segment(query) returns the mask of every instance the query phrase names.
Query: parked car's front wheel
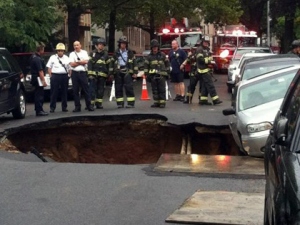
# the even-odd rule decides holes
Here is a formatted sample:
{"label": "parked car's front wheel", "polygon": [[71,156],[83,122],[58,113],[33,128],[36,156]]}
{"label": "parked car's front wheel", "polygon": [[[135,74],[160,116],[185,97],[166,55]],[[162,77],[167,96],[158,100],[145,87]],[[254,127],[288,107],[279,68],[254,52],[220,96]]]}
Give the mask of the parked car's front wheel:
{"label": "parked car's front wheel", "polygon": [[12,110],[12,114],[15,119],[23,119],[25,117],[26,113],[26,102],[24,92],[21,90],[20,89],[18,96],[17,95],[16,105],[14,109]]}

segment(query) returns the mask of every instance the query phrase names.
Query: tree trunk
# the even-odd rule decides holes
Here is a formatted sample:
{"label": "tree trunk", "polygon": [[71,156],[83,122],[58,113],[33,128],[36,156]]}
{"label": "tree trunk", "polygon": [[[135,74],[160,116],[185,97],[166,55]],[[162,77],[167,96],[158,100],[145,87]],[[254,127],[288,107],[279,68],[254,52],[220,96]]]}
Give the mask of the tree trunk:
{"label": "tree trunk", "polygon": [[73,50],[73,45],[74,41],[78,41],[80,37],[79,24],[79,20],[80,16],[83,12],[83,11],[81,7],[76,7],[68,5],[67,7],[68,15],[68,50],[71,51]]}
{"label": "tree trunk", "polygon": [[296,0],[291,0],[286,3],[288,6],[287,5],[287,10],[285,14],[285,19],[284,36],[282,46],[281,45],[283,54],[284,53],[288,52],[291,44],[294,39],[295,36],[294,31],[294,23],[296,8]]}
{"label": "tree trunk", "polygon": [[115,50],[115,33],[116,27],[115,29],[116,21],[116,9],[114,9],[110,12],[109,27],[109,33],[108,50],[110,52],[114,52]]}
{"label": "tree trunk", "polygon": [[151,6],[150,15],[148,16],[150,16],[149,20],[150,28],[150,33],[149,31],[150,35],[150,40],[158,38],[157,37],[155,33],[155,19],[154,14],[154,10]]}

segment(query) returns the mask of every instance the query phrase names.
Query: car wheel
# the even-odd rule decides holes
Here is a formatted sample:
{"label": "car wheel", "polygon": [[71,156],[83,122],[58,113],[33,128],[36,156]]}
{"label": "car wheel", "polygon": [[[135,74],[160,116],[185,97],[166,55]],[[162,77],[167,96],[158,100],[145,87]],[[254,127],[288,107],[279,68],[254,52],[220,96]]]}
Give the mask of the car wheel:
{"label": "car wheel", "polygon": [[12,114],[15,119],[23,119],[25,117],[26,111],[26,102],[24,92],[21,90],[20,89],[18,96],[17,95],[16,105],[14,109],[12,110]]}

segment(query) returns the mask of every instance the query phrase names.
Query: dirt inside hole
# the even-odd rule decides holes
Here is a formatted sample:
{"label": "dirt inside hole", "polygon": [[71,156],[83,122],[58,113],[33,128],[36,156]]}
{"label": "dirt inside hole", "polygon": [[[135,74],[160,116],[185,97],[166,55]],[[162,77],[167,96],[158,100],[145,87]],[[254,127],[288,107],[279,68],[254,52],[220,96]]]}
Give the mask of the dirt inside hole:
{"label": "dirt inside hole", "polygon": [[[164,121],[150,120],[143,120],[141,121],[95,121],[75,122],[66,124],[59,126],[55,126],[42,129],[35,129],[23,131],[8,136],[6,140],[0,144],[0,148],[10,151],[20,151],[24,153],[29,152],[31,147],[35,147],[43,156],[47,156],[58,162],[87,163],[126,164],[147,164],[156,163],[162,153],[172,153],[179,154],[181,149],[182,139],[186,135],[180,126],[167,126]],[[192,153],[201,154],[219,154],[238,155],[239,153],[230,134],[194,134],[192,136]]]}

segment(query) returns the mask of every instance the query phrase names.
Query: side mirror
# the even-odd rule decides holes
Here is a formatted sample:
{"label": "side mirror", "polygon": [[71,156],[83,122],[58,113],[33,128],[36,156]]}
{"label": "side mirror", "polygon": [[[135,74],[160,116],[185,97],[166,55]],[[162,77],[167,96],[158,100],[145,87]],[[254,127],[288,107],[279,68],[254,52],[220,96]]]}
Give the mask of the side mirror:
{"label": "side mirror", "polygon": [[6,71],[2,70],[4,71],[0,71],[0,78],[4,78],[9,77],[9,73],[10,72]]}
{"label": "side mirror", "polygon": [[287,133],[287,128],[288,120],[287,118],[283,118],[278,121],[277,125],[274,130],[275,138],[275,143],[279,145],[286,146],[287,142],[286,143]]}
{"label": "side mirror", "polygon": [[224,109],[222,112],[224,116],[232,115],[235,114],[235,109],[231,108],[227,108],[229,109]]}

